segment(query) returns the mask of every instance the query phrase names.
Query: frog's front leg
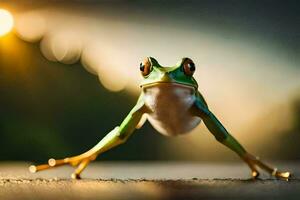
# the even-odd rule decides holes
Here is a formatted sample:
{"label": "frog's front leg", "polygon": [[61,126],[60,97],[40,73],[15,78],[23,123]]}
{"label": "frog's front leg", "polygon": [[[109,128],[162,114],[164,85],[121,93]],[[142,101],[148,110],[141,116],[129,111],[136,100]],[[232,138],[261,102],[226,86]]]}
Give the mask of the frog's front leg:
{"label": "frog's front leg", "polygon": [[80,178],[80,174],[91,161],[95,160],[98,155],[116,146],[125,142],[134,131],[146,110],[142,96],[141,96],[138,101],[136,105],[121,124],[121,125],[117,127],[110,132],[95,146],[91,149],[84,153],[77,156],[69,157],[62,159],[57,160],[52,158],[48,160],[48,164],[44,164],[35,166],[33,165],[29,168],[31,172],[35,172],[55,167],[67,164],[74,166],[78,166],[77,167],[71,177],[75,179]]}
{"label": "frog's front leg", "polygon": [[252,172],[252,178],[256,178],[260,175],[256,167],[257,166],[266,171],[274,177],[287,179],[291,176],[290,172],[281,172],[277,170],[277,168],[272,167],[262,162],[259,158],[252,155],[248,153],[234,137],[230,135],[221,123],[209,109],[203,97],[199,94],[195,102],[193,109],[194,114],[198,116],[202,119],[206,126],[209,130],[215,137],[217,141],[218,141],[229,148],[235,152],[247,163],[250,168]]}

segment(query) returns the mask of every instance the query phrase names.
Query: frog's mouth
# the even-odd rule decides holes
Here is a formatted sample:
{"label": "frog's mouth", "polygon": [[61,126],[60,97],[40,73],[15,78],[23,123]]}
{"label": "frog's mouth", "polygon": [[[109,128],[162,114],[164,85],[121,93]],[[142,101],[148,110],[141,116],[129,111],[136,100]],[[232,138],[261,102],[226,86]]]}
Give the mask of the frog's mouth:
{"label": "frog's mouth", "polygon": [[147,88],[159,86],[163,84],[163,85],[167,84],[166,85],[177,87],[189,88],[190,89],[196,90],[197,88],[193,85],[185,83],[169,82],[171,81],[166,82],[168,81],[157,81],[157,82],[142,84],[139,86],[142,88]]}

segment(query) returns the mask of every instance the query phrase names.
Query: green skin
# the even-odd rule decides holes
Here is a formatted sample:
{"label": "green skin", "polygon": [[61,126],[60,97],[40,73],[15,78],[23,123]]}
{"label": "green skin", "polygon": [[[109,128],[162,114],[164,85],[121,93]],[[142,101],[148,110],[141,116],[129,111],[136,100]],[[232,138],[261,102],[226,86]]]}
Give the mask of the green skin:
{"label": "green skin", "polygon": [[286,179],[290,177],[290,172],[280,172],[276,169],[267,165],[254,156],[246,152],[246,151],[242,146],[224,127],[214,114],[210,110],[206,102],[201,94],[198,90],[198,84],[192,75],[186,75],[182,69],[184,61],[189,58],[184,58],[173,67],[162,67],[152,56],[145,59],[151,62],[151,71],[144,78],[141,84],[142,91],[136,104],[124,120],[119,127],[117,127],[107,134],[98,144],[88,151],[80,155],[59,160],[50,159],[47,165],[31,166],[30,171],[34,172],[66,164],[70,164],[77,167],[75,171],[72,175],[72,178],[80,178],[80,174],[90,161],[95,160],[98,155],[126,141],[134,131],[137,128],[142,125],[144,121],[142,119],[143,115],[151,112],[155,112],[155,110],[150,110],[148,106],[146,105],[144,96],[145,96],[143,89],[151,85],[157,85],[169,83],[192,88],[195,92],[193,97],[194,101],[189,110],[191,114],[196,117],[201,118],[208,129],[218,141],[229,148],[240,156],[249,166],[252,172],[252,177],[255,178],[259,175],[258,171],[256,167],[259,167],[265,170],[277,178],[282,178]]}

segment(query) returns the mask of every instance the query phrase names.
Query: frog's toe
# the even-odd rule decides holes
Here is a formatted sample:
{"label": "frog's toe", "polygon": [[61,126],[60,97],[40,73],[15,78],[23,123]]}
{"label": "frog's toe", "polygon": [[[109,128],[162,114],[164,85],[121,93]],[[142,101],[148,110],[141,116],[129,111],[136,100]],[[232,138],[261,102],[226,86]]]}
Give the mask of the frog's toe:
{"label": "frog's toe", "polygon": [[72,173],[71,176],[72,179],[81,179],[81,178],[80,174],[76,173]]}
{"label": "frog's toe", "polygon": [[32,173],[36,173],[36,172],[44,170],[55,167],[65,164],[67,164],[62,160],[57,160],[50,158],[52,159],[49,159],[48,163],[39,165],[32,165],[29,167],[29,171]]}
{"label": "frog's toe", "polygon": [[259,177],[260,173],[257,171],[253,171],[252,170],[251,175],[253,179],[257,179]]}
{"label": "frog's toe", "polygon": [[85,168],[86,168],[89,163],[90,163],[91,159],[90,157],[87,158],[82,160],[78,165],[74,172],[73,174],[72,172],[71,178],[74,179],[81,179],[80,175]]}
{"label": "frog's toe", "polygon": [[272,173],[272,175],[276,177],[276,178],[280,178],[287,179],[291,178],[292,174],[289,172],[283,172],[277,171],[276,167]]}

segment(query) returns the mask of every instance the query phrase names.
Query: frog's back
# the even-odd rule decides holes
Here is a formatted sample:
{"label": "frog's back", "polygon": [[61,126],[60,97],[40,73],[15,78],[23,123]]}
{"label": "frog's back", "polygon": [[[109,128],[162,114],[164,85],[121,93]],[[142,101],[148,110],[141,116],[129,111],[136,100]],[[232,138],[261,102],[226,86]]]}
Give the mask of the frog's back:
{"label": "frog's back", "polygon": [[190,131],[194,128],[200,123],[201,119],[197,116],[193,116],[190,110],[193,105],[195,101],[195,92],[193,88],[186,86],[177,84],[169,83],[161,83],[157,84],[143,88],[144,92],[145,105],[149,108],[150,112],[147,117],[150,122],[155,129],[159,132],[165,135],[170,136],[178,135],[186,133]]}

